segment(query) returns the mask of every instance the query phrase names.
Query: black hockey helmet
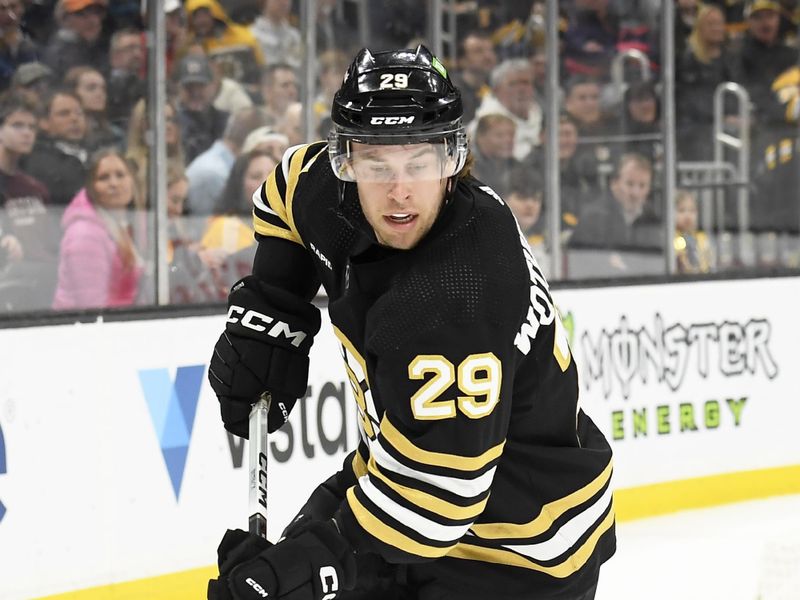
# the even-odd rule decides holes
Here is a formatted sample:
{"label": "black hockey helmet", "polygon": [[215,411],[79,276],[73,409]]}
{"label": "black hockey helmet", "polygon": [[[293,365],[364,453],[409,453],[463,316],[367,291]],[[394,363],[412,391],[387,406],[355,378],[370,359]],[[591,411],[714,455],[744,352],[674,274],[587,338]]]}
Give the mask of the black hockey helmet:
{"label": "black hockey helmet", "polygon": [[334,127],[329,136],[329,154],[334,173],[343,181],[355,181],[357,178],[351,164],[353,157],[352,143],[388,145],[434,144],[442,151],[443,167],[439,174],[444,179],[458,173],[464,165],[467,153],[466,135],[461,120],[463,109],[460,92],[453,84],[445,68],[424,45],[413,49],[372,53],[367,49],[362,49],[348,68],[341,86],[334,96],[331,115]]}

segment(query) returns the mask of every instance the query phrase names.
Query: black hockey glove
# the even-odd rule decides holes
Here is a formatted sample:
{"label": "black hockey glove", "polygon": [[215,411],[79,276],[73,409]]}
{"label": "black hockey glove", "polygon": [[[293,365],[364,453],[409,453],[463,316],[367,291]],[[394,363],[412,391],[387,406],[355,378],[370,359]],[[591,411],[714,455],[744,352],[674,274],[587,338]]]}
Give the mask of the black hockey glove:
{"label": "black hockey glove", "polygon": [[353,588],[356,573],[355,556],[349,544],[339,532],[333,520],[311,523],[300,533],[274,545],[239,530],[227,532],[218,550],[220,575],[218,579],[209,581],[208,600],[259,600],[263,598],[293,600],[320,600],[324,597],[333,598],[339,591]]}
{"label": "black hockey glove", "polygon": [[308,353],[314,338],[320,327],[320,311],[311,304],[281,289],[268,285],[253,276],[248,276],[234,285],[228,299],[229,308],[226,329],[217,342],[211,359],[208,379],[219,400],[222,419],[227,430],[243,438],[248,438],[248,419],[251,406],[263,392],[268,391],[272,394],[268,428],[271,432],[281,427],[286,421],[297,399],[305,394],[308,376]]}

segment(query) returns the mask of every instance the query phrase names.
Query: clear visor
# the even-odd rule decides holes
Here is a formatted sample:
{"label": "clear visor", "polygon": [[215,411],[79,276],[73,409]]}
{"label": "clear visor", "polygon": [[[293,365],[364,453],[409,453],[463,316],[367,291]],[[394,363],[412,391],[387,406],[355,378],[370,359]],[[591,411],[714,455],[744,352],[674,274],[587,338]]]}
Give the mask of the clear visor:
{"label": "clear visor", "polygon": [[455,135],[432,140],[421,137],[417,140],[405,135],[394,144],[390,143],[386,136],[360,136],[357,140],[340,135],[334,140],[336,134],[332,134],[329,146],[330,158],[334,172],[339,179],[350,182],[373,182],[377,183],[439,181],[455,175],[462,168],[466,153],[466,147],[462,151]]}

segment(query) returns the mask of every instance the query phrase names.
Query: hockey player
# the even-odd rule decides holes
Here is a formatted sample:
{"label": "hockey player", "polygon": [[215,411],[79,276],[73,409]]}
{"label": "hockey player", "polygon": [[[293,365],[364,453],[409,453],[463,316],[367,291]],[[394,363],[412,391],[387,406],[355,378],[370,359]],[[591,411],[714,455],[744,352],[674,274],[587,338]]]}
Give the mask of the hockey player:
{"label": "hockey player", "polygon": [[215,347],[209,373],[227,430],[246,438],[249,407],[265,389],[273,394],[270,430],[280,427],[307,384],[308,350],[320,326],[320,315],[310,302],[321,283],[327,292],[329,313],[358,406],[360,444],[345,460],[343,469],[319,486],[280,541],[273,545],[241,531],[228,531],[219,547],[220,577],[209,584],[209,599],[347,599],[381,581],[390,591],[366,593],[359,598],[482,599],[593,599],[600,566],[615,550],[614,517],[611,495],[611,449],[601,433],[578,405],[577,370],[545,280],[505,201],[469,175],[460,96],[439,61],[423,46],[413,50],[358,54],[334,99],[330,140],[291,148],[254,197],[254,219],[259,243],[252,274],[231,288],[227,326]]}

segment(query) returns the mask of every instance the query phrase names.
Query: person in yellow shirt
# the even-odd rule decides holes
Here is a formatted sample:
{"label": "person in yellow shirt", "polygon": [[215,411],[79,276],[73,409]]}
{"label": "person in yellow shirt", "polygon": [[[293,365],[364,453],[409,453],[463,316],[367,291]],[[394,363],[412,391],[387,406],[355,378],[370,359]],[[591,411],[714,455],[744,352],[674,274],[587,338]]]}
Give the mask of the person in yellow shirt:
{"label": "person in yellow shirt", "polygon": [[252,225],[252,196],[259,188],[264,179],[277,166],[278,160],[267,151],[257,149],[242,155],[235,161],[225,187],[218,200],[201,240],[201,245],[204,249],[217,255],[219,259],[219,282],[226,290],[237,280],[243,276],[239,273],[244,270],[249,273],[255,250],[255,240]]}
{"label": "person in yellow shirt", "polygon": [[187,48],[199,44],[214,64],[222,65],[222,72],[224,76],[249,85],[257,85],[261,67],[266,63],[261,47],[250,29],[234,22],[217,0],[187,0],[185,6],[189,34],[186,42]]}
{"label": "person in yellow shirt", "polygon": [[706,233],[698,229],[698,209],[696,197],[690,192],[686,190],[679,190],[676,195],[675,232],[674,243],[678,272],[683,273],[706,273],[712,270],[713,262],[713,256],[711,244]]}

